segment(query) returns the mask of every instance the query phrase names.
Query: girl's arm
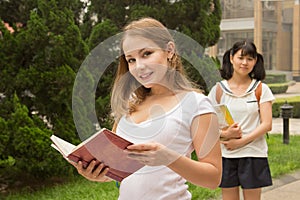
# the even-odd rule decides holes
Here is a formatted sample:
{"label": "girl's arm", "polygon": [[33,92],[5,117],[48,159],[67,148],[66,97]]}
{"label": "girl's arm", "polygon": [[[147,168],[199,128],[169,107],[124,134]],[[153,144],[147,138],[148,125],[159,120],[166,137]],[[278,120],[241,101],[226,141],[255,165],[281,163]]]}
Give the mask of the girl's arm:
{"label": "girl's arm", "polygon": [[269,101],[261,104],[260,105],[260,116],[261,122],[260,124],[252,133],[242,137],[244,137],[244,143],[247,144],[251,142],[256,139],[265,134],[272,129],[272,103],[273,102]]}

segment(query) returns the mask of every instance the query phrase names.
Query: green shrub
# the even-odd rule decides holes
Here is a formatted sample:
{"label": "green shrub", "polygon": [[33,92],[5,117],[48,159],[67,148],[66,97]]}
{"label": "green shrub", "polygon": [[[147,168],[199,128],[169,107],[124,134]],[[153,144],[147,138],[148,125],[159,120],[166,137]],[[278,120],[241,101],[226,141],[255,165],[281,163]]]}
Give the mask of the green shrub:
{"label": "green shrub", "polygon": [[67,175],[72,173],[73,167],[63,159],[61,155],[50,146],[51,142],[49,137],[53,134],[52,130],[48,129],[42,119],[36,115],[29,115],[29,111],[27,107],[20,103],[19,99],[16,94],[12,99],[13,109],[12,111],[5,119],[0,115],[0,126],[1,130],[0,139],[0,178],[8,185],[17,183],[21,185],[33,180],[43,180],[52,176]]}
{"label": "green shrub", "polygon": [[293,97],[288,97],[276,98],[275,102],[273,103],[272,110],[273,117],[280,117],[280,108],[286,101],[289,105],[293,106],[293,118],[300,118],[300,96],[295,96]]}
{"label": "green shrub", "polygon": [[265,77],[264,82],[268,84],[277,83],[285,83],[286,81],[286,75],[284,74],[272,74],[268,73],[267,75],[266,73],[266,79]]}
{"label": "green shrub", "polygon": [[276,83],[268,84],[268,85],[271,90],[273,94],[278,94],[285,93],[287,90],[289,86],[289,83],[285,82],[287,83]]}

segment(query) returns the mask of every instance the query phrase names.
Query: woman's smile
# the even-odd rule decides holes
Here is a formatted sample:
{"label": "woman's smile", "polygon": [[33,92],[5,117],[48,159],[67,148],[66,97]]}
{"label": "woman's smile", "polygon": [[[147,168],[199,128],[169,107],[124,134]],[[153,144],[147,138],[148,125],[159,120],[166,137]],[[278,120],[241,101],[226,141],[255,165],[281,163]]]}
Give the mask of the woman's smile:
{"label": "woman's smile", "polygon": [[148,72],[150,73],[146,73],[139,75],[139,78],[143,80],[147,80],[151,78],[151,75],[154,73],[152,72]]}

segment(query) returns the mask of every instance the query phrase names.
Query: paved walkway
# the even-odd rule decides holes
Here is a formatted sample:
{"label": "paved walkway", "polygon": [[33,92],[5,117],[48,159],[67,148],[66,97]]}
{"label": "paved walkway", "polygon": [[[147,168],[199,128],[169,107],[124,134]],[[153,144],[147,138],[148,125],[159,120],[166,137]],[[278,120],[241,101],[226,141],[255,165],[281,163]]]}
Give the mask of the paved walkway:
{"label": "paved walkway", "polygon": [[286,93],[280,94],[275,94],[275,97],[285,97],[296,96],[300,96],[300,82],[296,82],[294,83],[288,87],[288,91],[287,89]]}
{"label": "paved walkway", "polygon": [[[273,180],[273,186],[263,188],[262,196],[261,200],[280,200],[284,199],[291,200],[300,200],[300,170],[294,173],[282,176],[278,179]],[[291,86],[290,86],[285,94],[278,94],[274,97],[296,96],[300,96],[300,82],[298,82]],[[296,135],[294,134],[300,135],[300,119],[291,118],[289,121],[289,131],[290,135]],[[283,133],[283,119],[279,118],[273,118],[273,125],[271,133]]]}
{"label": "paved walkway", "polygon": [[299,200],[300,198],[300,170],[297,172],[283,176],[278,179],[273,180],[273,186],[263,188],[262,196],[261,200],[280,200],[284,199],[289,200]]}
{"label": "paved walkway", "polygon": [[[298,118],[290,118],[289,121],[289,134],[292,135],[300,135],[300,119]],[[271,129],[270,133],[283,133],[283,119],[281,118],[273,118],[272,127],[272,131]]]}

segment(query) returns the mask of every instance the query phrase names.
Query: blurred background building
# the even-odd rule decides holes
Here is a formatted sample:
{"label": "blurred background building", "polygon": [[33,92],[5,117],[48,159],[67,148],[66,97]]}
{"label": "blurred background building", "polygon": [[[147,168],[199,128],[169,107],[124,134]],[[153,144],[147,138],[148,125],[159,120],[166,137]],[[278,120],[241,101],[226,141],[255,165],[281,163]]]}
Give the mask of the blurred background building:
{"label": "blurred background building", "polygon": [[300,11],[299,0],[220,0],[222,7],[222,21],[220,25],[221,31],[221,36],[219,42],[214,46],[209,48],[209,54],[212,56],[217,56],[221,61],[225,50],[229,49],[237,40],[244,39],[250,39],[255,43],[258,49],[258,52],[262,53],[264,57],[266,70],[269,70],[275,72],[286,73],[288,79],[300,81]]}

